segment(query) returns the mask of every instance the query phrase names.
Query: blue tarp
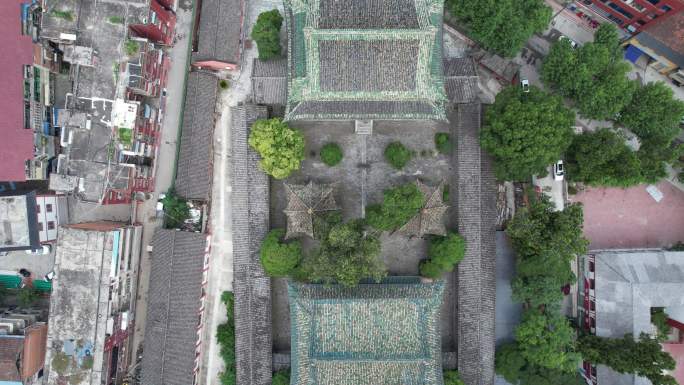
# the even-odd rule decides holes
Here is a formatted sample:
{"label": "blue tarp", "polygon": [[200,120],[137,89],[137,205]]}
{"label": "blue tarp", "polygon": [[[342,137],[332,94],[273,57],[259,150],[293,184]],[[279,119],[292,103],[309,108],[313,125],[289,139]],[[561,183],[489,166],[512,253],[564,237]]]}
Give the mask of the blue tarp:
{"label": "blue tarp", "polygon": [[645,53],[638,48],[632,45],[629,45],[626,50],[625,53],[624,58],[629,61],[633,63],[636,63],[639,58]]}

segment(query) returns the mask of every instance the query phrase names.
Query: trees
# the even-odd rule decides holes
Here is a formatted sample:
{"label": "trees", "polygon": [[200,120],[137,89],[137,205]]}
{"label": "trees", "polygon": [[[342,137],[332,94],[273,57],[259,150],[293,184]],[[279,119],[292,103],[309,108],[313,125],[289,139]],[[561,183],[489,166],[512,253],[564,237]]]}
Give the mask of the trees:
{"label": "trees", "polygon": [[645,334],[641,334],[637,342],[632,335],[628,334],[621,338],[607,338],[590,335],[582,336],[578,342],[578,348],[584,359],[593,363],[605,365],[620,373],[633,373],[647,378],[655,385],[674,385],[678,383],[672,376],[662,374],[664,370],[674,370],[675,362],[668,352],[663,351],[659,341]]}
{"label": "trees", "polygon": [[653,82],[645,85],[637,89],[630,103],[623,109],[617,123],[624,125],[641,138],[660,138],[671,141],[679,132],[679,123],[684,116],[684,102],[674,98],[673,91],[662,82]]}
{"label": "trees", "polygon": [[163,205],[164,215],[164,222],[165,228],[170,229],[177,228],[183,225],[186,219],[190,218],[190,209],[186,200],[176,195],[172,187],[166,194],[165,197],[160,200]]}
{"label": "trees", "polygon": [[479,42],[482,46],[503,56],[512,57],[522,48],[525,43],[534,33],[543,31],[551,20],[552,10],[541,0],[447,0],[447,9],[470,31],[469,35]]}
{"label": "trees", "polygon": [[637,154],[625,142],[623,137],[607,128],[603,128],[593,132],[588,132],[575,136],[571,145],[566,153],[566,161],[569,180],[578,181],[593,186],[605,186],[626,187],[642,183],[641,167]]}
{"label": "trees", "polygon": [[318,250],[305,256],[300,267],[300,274],[311,282],[336,283],[349,287],[355,286],[363,279],[371,278],[378,281],[386,275],[385,267],[380,255],[380,243],[377,237],[365,233],[362,221],[357,220],[351,222],[334,225],[321,241],[321,245]]}
{"label": "trees", "polygon": [[285,232],[283,229],[274,229],[269,232],[262,243],[260,251],[260,257],[261,263],[265,271],[268,275],[273,277],[286,276],[290,275],[298,264],[302,256],[302,251],[300,242],[296,240],[286,243],[282,242]]}
{"label": "trees", "polygon": [[282,25],[283,19],[280,13],[276,8],[270,11],[263,12],[259,15],[251,33],[251,37],[257,44],[259,59],[264,60],[268,60],[280,56],[281,52],[280,39],[280,30]]}
{"label": "trees", "polygon": [[451,153],[452,148],[452,144],[450,138],[450,134],[441,132],[435,134],[435,146],[439,153],[447,155]]}
{"label": "trees", "polygon": [[515,334],[519,352],[526,361],[533,365],[564,372],[571,372],[577,368],[580,360],[580,355],[574,352],[574,340],[575,332],[563,315],[547,312],[543,312],[536,309],[528,309],[523,315],[522,321],[515,330]]}
{"label": "trees", "polygon": [[553,45],[548,56],[544,60],[542,68],[542,81],[563,95],[572,99],[583,116],[594,119],[611,119],[629,103],[636,88],[636,84],[628,79],[626,75],[630,67],[622,59],[619,37],[614,26],[607,23],[601,25],[595,34],[595,41],[576,49],[572,48],[569,41],[565,40],[559,41]]}
{"label": "trees", "polygon": [[460,378],[458,371],[454,370],[446,370],[448,371],[444,371],[443,377],[444,383],[444,385],[465,385],[463,381]]}
{"label": "trees", "polygon": [[495,360],[496,372],[503,377],[508,382],[512,384],[527,385],[584,385],[585,383],[580,375],[575,371],[568,373],[557,370],[549,369],[531,364],[524,359],[519,350],[516,343],[510,343],[504,345],[497,349]]}
{"label": "trees", "polygon": [[235,358],[235,337],[234,314],[234,297],[232,292],[224,291],[221,296],[221,300],[226,307],[227,321],[218,326],[216,336],[220,350],[219,352],[224,362],[225,368],[224,372],[220,373],[220,380],[222,385],[236,385]]}
{"label": "trees", "polygon": [[274,373],[272,377],[272,385],[289,385],[290,383],[290,374],[289,370],[281,370],[279,371]]}
{"label": "trees", "polygon": [[525,94],[519,87],[509,87],[496,96],[495,102],[487,111],[481,138],[482,147],[496,159],[495,170],[497,178],[505,180],[524,180],[535,174],[545,175],[547,166],[557,160],[570,144],[573,136],[572,126],[575,118],[574,113],[563,106],[561,98],[550,95],[535,87],[531,87],[530,92]]}
{"label": "trees", "polygon": [[405,147],[402,143],[397,141],[391,143],[386,147],[384,152],[384,156],[387,162],[393,167],[399,170],[403,168],[408,162],[412,158],[412,154],[410,150]]}
{"label": "trees", "polygon": [[331,167],[336,165],[340,163],[343,158],[343,153],[341,147],[336,143],[327,143],[321,148],[320,155],[322,162]]}
{"label": "trees", "polygon": [[40,297],[39,291],[29,287],[25,287],[17,290],[17,300],[19,307],[26,308],[31,307],[34,303],[38,301]]}
{"label": "trees", "polygon": [[408,220],[415,216],[425,203],[425,198],[414,182],[388,189],[383,192],[383,203],[380,205],[371,205],[367,207],[366,214],[366,219],[369,225],[377,229],[388,231],[395,230],[408,222]]}
{"label": "trees", "polygon": [[465,240],[459,234],[451,232],[445,236],[434,236],[430,238],[428,250],[428,260],[424,261],[420,264],[420,271],[421,275],[430,278],[439,278],[443,273],[453,271],[454,267],[462,260],[465,254]]}
{"label": "trees", "polygon": [[263,171],[277,179],[283,179],[290,175],[291,172],[299,169],[300,163],[304,158],[304,138],[300,131],[291,128],[279,118],[260,120],[256,121],[252,127],[248,142],[253,149],[258,152],[261,157],[259,164]]}

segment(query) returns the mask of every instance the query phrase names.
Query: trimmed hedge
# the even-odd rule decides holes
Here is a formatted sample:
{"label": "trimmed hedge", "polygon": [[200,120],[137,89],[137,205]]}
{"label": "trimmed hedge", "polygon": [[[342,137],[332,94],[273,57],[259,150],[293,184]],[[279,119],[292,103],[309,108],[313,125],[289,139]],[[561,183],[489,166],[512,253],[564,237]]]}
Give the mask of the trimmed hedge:
{"label": "trimmed hedge", "polygon": [[416,215],[425,203],[425,198],[414,182],[383,191],[383,203],[379,205],[371,205],[367,207],[367,212],[366,219],[368,224],[376,229],[390,231],[397,229],[407,223],[412,217]]}
{"label": "trimmed hedge", "polygon": [[385,148],[384,155],[386,161],[396,169],[400,170],[410,161],[413,155],[409,149],[405,147],[402,143],[397,141],[391,143]]}
{"label": "trimmed hedge", "polygon": [[452,144],[450,139],[450,135],[447,133],[436,133],[434,138],[435,144],[436,149],[442,154],[447,155],[451,153],[452,149]]}
{"label": "trimmed hedge", "polygon": [[335,166],[340,163],[343,158],[343,151],[337,143],[327,143],[321,148],[320,153],[321,160],[327,165],[331,167]]}
{"label": "trimmed hedge", "polygon": [[289,276],[298,264],[302,256],[301,244],[298,240],[294,240],[287,243],[282,242],[286,231],[283,229],[273,229],[267,235],[262,243],[260,251],[260,259],[265,271],[269,276],[278,277]]}
{"label": "trimmed hedge", "polygon": [[428,255],[429,259],[424,261],[420,265],[420,272],[422,276],[435,279],[440,277],[443,273],[453,271],[454,267],[463,259],[465,252],[465,240],[457,233],[451,232],[446,236],[431,236],[428,251]]}

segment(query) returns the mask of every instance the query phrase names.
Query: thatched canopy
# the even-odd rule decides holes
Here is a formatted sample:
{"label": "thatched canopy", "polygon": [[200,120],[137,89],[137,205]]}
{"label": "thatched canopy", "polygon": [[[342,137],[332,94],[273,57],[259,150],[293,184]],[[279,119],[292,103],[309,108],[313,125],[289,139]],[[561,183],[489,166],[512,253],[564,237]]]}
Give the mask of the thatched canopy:
{"label": "thatched canopy", "polygon": [[444,215],[449,207],[443,201],[444,182],[440,182],[438,186],[434,188],[427,186],[418,180],[416,180],[416,185],[425,198],[425,203],[416,216],[412,218],[396,232],[409,236],[423,236],[427,234],[446,235],[447,231],[444,222]]}
{"label": "thatched canopy", "polygon": [[310,181],[307,185],[303,185],[285,184],[287,195],[288,203],[284,212],[287,218],[287,228],[286,239],[287,239],[303,234],[314,237],[314,217],[325,212],[339,210],[334,198],[332,184],[316,184]]}

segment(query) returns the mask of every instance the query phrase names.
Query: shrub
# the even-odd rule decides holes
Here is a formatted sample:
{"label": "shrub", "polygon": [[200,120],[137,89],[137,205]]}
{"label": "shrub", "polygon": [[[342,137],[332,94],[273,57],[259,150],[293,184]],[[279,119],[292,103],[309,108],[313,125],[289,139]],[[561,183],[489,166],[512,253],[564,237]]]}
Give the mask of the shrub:
{"label": "shrub", "polygon": [[260,258],[262,266],[268,275],[273,277],[288,276],[300,261],[302,253],[300,242],[296,240],[288,243],[283,243],[282,240],[285,234],[285,230],[281,229],[274,229],[269,232],[262,243],[260,251]]}
{"label": "shrub", "polygon": [[434,138],[435,142],[435,146],[438,151],[443,154],[450,154],[452,147],[449,133],[436,133]]}
{"label": "shrub", "polygon": [[282,370],[277,372],[276,371],[273,375],[272,380],[272,385],[289,385],[290,383],[290,374],[289,370]]}
{"label": "shrub", "polygon": [[448,370],[448,371],[444,371],[444,385],[465,385],[463,381],[461,379],[457,370]]}
{"label": "shrub", "polygon": [[413,182],[407,184],[386,190],[382,193],[384,197],[382,205],[374,205],[368,206],[366,219],[369,224],[376,229],[389,231],[394,230],[404,225],[410,219],[417,214],[425,202],[425,198],[422,193]]}
{"label": "shrub", "polygon": [[422,275],[428,278],[439,278],[443,273],[453,271],[455,265],[459,263],[463,258],[465,253],[465,240],[459,234],[451,232],[446,236],[434,236],[430,238],[428,253],[429,260],[423,261],[420,266],[420,271]]}
{"label": "shrub", "polygon": [[20,307],[27,308],[33,305],[40,297],[38,292],[32,288],[24,287],[26,288],[19,289],[17,296],[17,300]]}
{"label": "shrub", "polygon": [[294,171],[299,169],[301,161],[305,159],[304,150],[304,138],[300,131],[291,128],[279,118],[264,120],[259,120],[254,123],[249,138],[249,145],[257,151],[261,157],[259,164],[263,171],[277,179],[282,179],[287,177]]}
{"label": "shrub", "polygon": [[233,385],[236,383],[235,362],[235,339],[234,316],[234,297],[232,292],[224,291],[221,296],[221,300],[226,307],[227,322],[218,325],[216,338],[220,348],[220,354],[224,362],[225,371],[220,374],[220,380],[222,385]]}
{"label": "shrub", "polygon": [[133,56],[137,54],[139,49],[139,46],[137,42],[132,40],[127,40],[124,45],[125,45],[125,50],[127,55],[129,56]]}
{"label": "shrub", "polygon": [[112,16],[108,18],[108,21],[113,24],[124,24],[125,20],[124,17],[118,16]]}
{"label": "shrub", "polygon": [[661,340],[666,340],[671,330],[671,326],[667,322],[668,316],[663,307],[651,308],[651,322],[656,326],[658,333],[657,338]]}
{"label": "shrub", "polygon": [[190,216],[190,210],[186,200],[176,195],[174,190],[172,188],[161,201],[164,206],[165,222],[165,228],[171,229],[180,227]]}
{"label": "shrub", "polygon": [[327,143],[321,148],[320,155],[322,161],[328,166],[332,167],[340,163],[343,158],[343,153],[341,147],[336,143]]}
{"label": "shrub", "polygon": [[229,88],[229,84],[227,80],[223,79],[222,78],[219,82],[219,87],[224,90],[228,89]]}
{"label": "shrub", "polygon": [[450,186],[449,184],[445,184],[443,188],[443,194],[442,196],[443,202],[448,203],[449,203],[450,195]]}
{"label": "shrub", "polygon": [[384,156],[386,160],[390,165],[396,169],[402,169],[408,162],[412,157],[412,153],[400,142],[392,142],[386,147],[384,152]]}
{"label": "shrub", "polygon": [[361,280],[369,278],[379,282],[386,274],[385,266],[380,256],[381,247],[378,238],[365,233],[362,220],[351,221],[351,222],[334,225],[322,240],[320,248],[314,252],[305,256],[297,274],[301,278],[305,277],[312,282],[322,282],[326,284],[337,283],[347,287],[356,286]]}
{"label": "shrub", "polygon": [[257,44],[259,59],[264,60],[268,60],[280,56],[281,52],[280,37],[280,30],[282,25],[283,19],[280,13],[276,8],[274,10],[263,12],[259,15],[251,33],[251,37]]}

